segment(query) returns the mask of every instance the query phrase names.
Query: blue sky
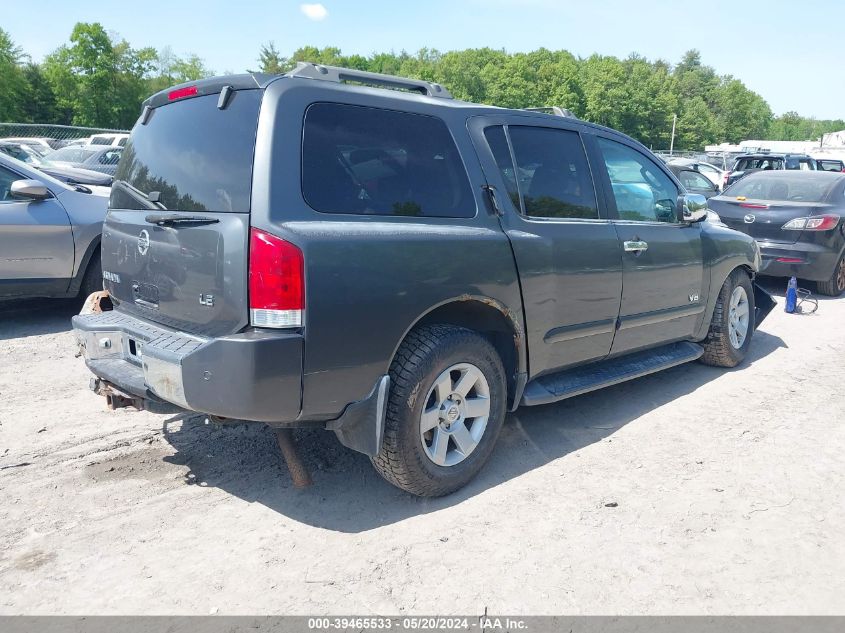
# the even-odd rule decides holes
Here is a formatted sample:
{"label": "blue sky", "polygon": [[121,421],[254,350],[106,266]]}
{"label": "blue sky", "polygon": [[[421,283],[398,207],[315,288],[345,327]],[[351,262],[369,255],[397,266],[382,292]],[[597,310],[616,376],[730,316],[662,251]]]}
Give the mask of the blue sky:
{"label": "blue sky", "polygon": [[845,118],[845,83],[840,70],[845,51],[839,30],[845,22],[845,3],[840,0],[703,0],[699,3],[665,0],[322,0],[325,14],[317,7],[303,12],[302,3],[284,0],[155,0],[106,2],[39,0],[36,13],[31,6],[6,0],[1,26],[37,61],[67,39],[75,21],[97,21],[135,46],[171,47],[176,54],[196,53],[217,73],[255,68],[260,44],[271,41],[286,55],[302,45],[337,46],[345,53],[368,54],[375,51],[415,51],[422,47],[449,50],[487,46],[515,52],[539,48],[566,49],[581,57],[596,53],[625,57],[635,51],[651,59],[662,58],[674,63],[690,48],[700,49],[704,63],[715,67],[718,73],[735,75],[768,101],[776,114],[791,110],[821,118]]}

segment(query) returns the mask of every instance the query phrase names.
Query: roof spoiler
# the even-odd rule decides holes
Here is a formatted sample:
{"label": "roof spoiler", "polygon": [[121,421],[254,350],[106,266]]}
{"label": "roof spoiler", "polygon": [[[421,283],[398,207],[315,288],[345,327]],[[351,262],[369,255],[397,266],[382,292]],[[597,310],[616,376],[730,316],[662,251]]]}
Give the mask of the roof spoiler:
{"label": "roof spoiler", "polygon": [[171,94],[183,92],[187,98],[221,93],[227,87],[231,90],[255,89],[264,87],[278,76],[258,73],[245,73],[241,74],[214,77],[187,82],[173,86],[154,94],[145,100],[142,105],[142,110],[147,107],[154,108],[167,104],[174,100]]}
{"label": "roof spoiler", "polygon": [[444,87],[436,83],[396,76],[305,62],[298,62],[296,67],[284,75],[288,77],[314,79],[339,83],[350,82],[372,86],[405,90],[431,97],[453,99],[452,95]]}

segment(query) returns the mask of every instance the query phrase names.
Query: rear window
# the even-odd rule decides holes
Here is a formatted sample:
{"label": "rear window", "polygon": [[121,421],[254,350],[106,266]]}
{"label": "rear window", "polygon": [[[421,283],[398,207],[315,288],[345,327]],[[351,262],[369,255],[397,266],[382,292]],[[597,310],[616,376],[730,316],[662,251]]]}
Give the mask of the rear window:
{"label": "rear window", "polygon": [[813,177],[809,173],[804,177],[785,176],[779,177],[758,177],[752,174],[742,179],[727,190],[726,195],[733,197],[744,197],[748,199],[772,201],[822,202],[826,199],[835,179]]}
{"label": "rear window", "polygon": [[136,124],[122,154],[112,189],[110,207],[121,209],[160,209],[221,212],[248,212],[250,207],[251,177],[258,116],[262,93],[258,90],[235,91],[224,111],[217,107],[219,94],[197,97],[155,108],[146,124]]}
{"label": "rear window", "polygon": [[305,120],[302,154],[302,186],[304,198],[313,209],[328,213],[371,214],[428,217],[474,217],[476,209],[466,172],[455,144],[444,122],[435,117],[375,108],[339,104],[317,103],[309,107]]}
{"label": "rear window", "polygon": [[754,158],[744,158],[738,159],[734,169],[736,171],[743,171],[752,169],[769,170],[777,170],[784,169],[783,159],[778,157],[758,157]]}

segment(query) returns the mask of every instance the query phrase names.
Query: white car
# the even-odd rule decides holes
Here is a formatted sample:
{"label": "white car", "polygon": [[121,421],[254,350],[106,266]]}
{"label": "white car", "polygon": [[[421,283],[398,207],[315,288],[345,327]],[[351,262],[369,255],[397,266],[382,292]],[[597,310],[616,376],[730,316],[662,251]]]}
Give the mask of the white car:
{"label": "white car", "polygon": [[40,155],[44,156],[54,151],[55,148],[50,143],[51,140],[55,143],[54,139],[46,137],[10,137],[1,139],[0,141],[23,144],[26,144]]}

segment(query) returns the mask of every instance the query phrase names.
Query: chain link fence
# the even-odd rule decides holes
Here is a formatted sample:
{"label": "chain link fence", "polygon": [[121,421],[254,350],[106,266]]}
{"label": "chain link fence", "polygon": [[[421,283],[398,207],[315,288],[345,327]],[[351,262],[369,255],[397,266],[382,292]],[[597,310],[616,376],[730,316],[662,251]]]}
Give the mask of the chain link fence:
{"label": "chain link fence", "polygon": [[37,149],[42,149],[48,151],[48,147],[53,150],[72,144],[85,145],[91,141],[93,135],[102,135],[101,138],[92,139],[100,144],[114,144],[113,139],[119,135],[129,134],[127,130],[121,130],[49,124],[15,123],[0,123],[0,142],[9,140],[24,143],[28,140]]}
{"label": "chain link fence", "polygon": [[723,170],[730,170],[733,164],[738,152],[716,152],[694,151],[686,151],[652,150],[652,152],[665,161],[680,158],[709,163]]}

